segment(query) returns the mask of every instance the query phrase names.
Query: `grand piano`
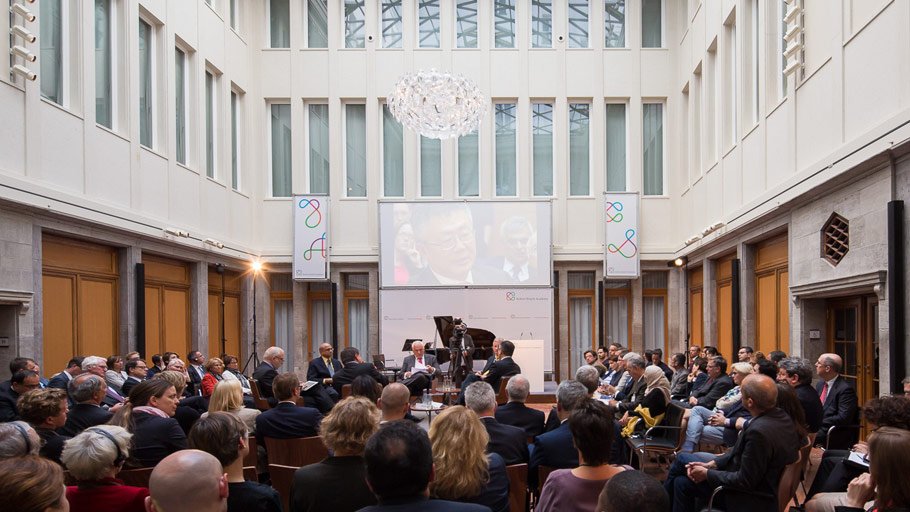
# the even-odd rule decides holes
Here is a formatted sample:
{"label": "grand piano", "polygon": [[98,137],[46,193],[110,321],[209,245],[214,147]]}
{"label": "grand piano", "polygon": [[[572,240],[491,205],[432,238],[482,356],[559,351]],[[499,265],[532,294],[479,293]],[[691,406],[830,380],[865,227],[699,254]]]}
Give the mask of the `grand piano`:
{"label": "grand piano", "polygon": [[[434,338],[433,348],[426,351],[429,353],[433,353],[436,357],[439,364],[442,364],[450,360],[450,353],[448,349],[448,341],[453,334],[455,324],[452,316],[434,316],[436,331]],[[496,337],[495,333],[482,329],[468,327],[466,333],[472,337],[475,348],[473,355],[473,361],[484,361],[492,355],[492,347],[493,341]],[[440,340],[440,344],[435,342]]]}

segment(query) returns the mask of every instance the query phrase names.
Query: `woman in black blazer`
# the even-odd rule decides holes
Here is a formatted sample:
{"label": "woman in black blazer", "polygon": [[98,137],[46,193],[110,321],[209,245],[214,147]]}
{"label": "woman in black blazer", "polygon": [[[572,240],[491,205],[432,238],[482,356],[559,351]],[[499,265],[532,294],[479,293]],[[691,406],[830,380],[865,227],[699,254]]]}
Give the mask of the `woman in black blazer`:
{"label": "woman in black blazer", "polygon": [[153,379],[144,381],[134,386],[129,395],[129,402],[116,413],[110,423],[125,428],[133,434],[131,455],[140,467],[152,467],[172,453],[187,447],[186,437],[178,422],[173,418],[179,402],[179,397],[175,388],[171,383],[163,379]]}

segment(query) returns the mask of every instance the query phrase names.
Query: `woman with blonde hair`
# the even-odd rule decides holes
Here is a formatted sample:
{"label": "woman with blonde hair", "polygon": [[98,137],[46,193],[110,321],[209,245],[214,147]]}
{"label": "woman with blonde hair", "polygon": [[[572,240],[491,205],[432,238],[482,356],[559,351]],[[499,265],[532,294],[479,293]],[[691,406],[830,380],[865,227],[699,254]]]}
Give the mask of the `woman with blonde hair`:
{"label": "woman with blonde hair", "polygon": [[494,512],[507,512],[509,508],[509,483],[503,458],[497,453],[486,454],[489,436],[483,424],[473,411],[462,406],[455,406],[442,411],[429,428],[429,432],[432,448],[435,476],[429,487],[432,497],[447,500],[480,504],[488,507]]}
{"label": "woman with blonde hair", "polygon": [[211,396],[217,384],[223,380],[223,375],[225,368],[224,362],[220,358],[214,357],[205,362],[204,369],[205,367],[206,372],[201,381],[202,396],[208,398]]}
{"label": "woman with blonde hair", "polygon": [[246,426],[250,434],[255,433],[255,419],[260,414],[260,410],[247,408],[244,406],[241,382],[237,380],[223,380],[217,384],[210,398],[208,411],[201,416],[204,418],[211,412],[224,411],[232,414],[239,418]]}
{"label": "woman with blonde hair", "polygon": [[18,512],[69,512],[69,504],[65,495],[64,474],[60,465],[49,460],[35,456],[20,457],[0,460],[0,489],[0,503],[5,503],[5,506]]}
{"label": "woman with blonde hair", "polygon": [[873,510],[880,512],[896,512],[910,510],[910,481],[905,474],[906,462],[910,457],[910,431],[893,427],[881,427],[869,437],[869,451],[870,471],[853,479],[848,486],[846,507],[837,507],[837,511],[850,512],[860,512],[865,509],[866,501],[874,500]]}

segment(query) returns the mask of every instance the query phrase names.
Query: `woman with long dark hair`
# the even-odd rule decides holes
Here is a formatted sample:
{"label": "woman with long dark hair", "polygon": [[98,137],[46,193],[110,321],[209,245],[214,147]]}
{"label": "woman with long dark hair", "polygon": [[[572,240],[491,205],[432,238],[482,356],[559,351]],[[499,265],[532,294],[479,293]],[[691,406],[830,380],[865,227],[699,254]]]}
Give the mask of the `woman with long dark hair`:
{"label": "woman with long dark hair", "polygon": [[133,444],[132,455],[140,467],[152,467],[172,453],[186,448],[186,437],[178,422],[173,417],[176,412],[179,400],[175,387],[168,380],[156,378],[139,383],[130,391],[129,400],[115,415],[109,423],[125,428],[133,434]]}

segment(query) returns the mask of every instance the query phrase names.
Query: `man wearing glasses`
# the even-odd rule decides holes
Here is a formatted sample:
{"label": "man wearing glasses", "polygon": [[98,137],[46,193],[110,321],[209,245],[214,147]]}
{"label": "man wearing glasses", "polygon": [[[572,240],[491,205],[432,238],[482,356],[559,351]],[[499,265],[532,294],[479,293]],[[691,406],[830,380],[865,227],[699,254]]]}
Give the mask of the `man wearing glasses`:
{"label": "man wearing glasses", "polygon": [[0,422],[7,422],[19,420],[19,414],[17,406],[17,402],[20,396],[28,391],[39,388],[39,375],[35,372],[23,369],[14,373],[10,381],[0,384]]}

